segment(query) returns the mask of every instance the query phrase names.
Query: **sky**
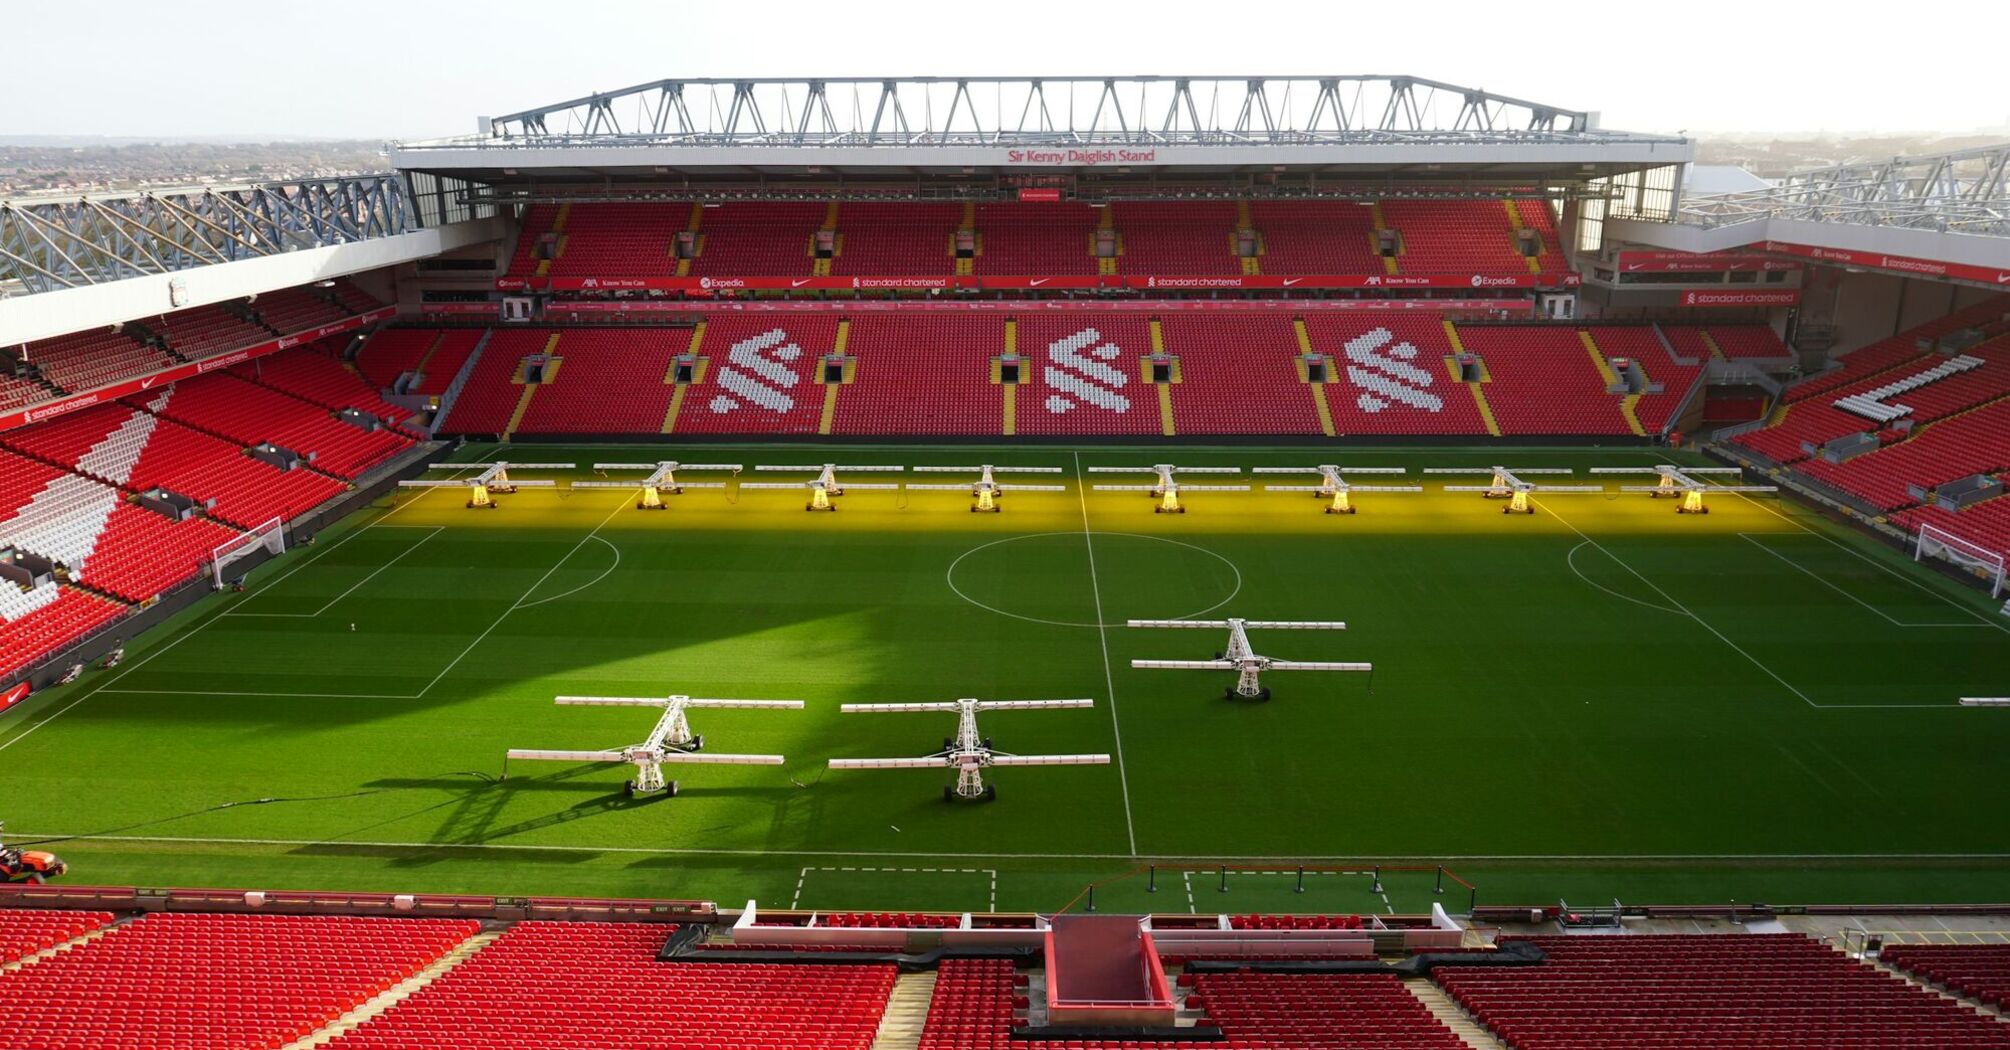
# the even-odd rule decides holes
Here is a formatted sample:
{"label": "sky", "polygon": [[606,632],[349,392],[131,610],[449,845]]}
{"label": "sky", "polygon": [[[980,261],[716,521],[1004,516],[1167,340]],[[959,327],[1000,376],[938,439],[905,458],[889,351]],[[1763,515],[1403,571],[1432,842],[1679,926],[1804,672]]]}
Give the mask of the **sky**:
{"label": "sky", "polygon": [[1261,3],[1018,0],[1007,4],[858,0],[686,3],[627,0],[483,0],[477,5],[421,0],[343,0],[340,4],[98,1],[85,5],[11,4],[0,135],[202,136],[420,138],[473,133],[476,119],[671,76],[788,76],[1410,74],[1603,115],[1603,127],[1640,132],[1963,132],[2010,125],[2010,94],[1994,61],[1949,53],[1965,39],[2002,39],[2010,30],[2010,5],[2000,0],[1942,0],[1925,8],[1888,8],[1869,18],[1843,6],[1701,0],[1667,5],[1617,2],[1566,7],[1567,19],[1502,3],[1267,0]]}

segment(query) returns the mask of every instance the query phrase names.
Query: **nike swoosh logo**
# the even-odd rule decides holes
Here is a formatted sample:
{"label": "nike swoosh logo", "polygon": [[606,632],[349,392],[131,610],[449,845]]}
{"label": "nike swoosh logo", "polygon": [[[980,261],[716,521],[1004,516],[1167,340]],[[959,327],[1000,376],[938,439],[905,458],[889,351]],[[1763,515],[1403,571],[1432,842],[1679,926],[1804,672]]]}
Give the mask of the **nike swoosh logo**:
{"label": "nike swoosh logo", "polygon": [[1627,269],[1629,272],[1643,269],[1645,264],[1628,264]]}
{"label": "nike swoosh logo", "polygon": [[1998,273],[1996,280],[2000,284],[2010,283],[2010,273]]}
{"label": "nike swoosh logo", "polygon": [[1289,279],[1286,279],[1282,282],[1283,286],[1288,287],[1292,286],[1301,281],[1301,278],[1293,278]]}
{"label": "nike swoosh logo", "polygon": [[801,287],[809,283],[809,279],[803,279],[799,280],[791,280],[791,287]]}
{"label": "nike swoosh logo", "polygon": [[1043,285],[1048,282],[1049,279],[1033,279],[1029,281],[1029,287],[1038,287]]}

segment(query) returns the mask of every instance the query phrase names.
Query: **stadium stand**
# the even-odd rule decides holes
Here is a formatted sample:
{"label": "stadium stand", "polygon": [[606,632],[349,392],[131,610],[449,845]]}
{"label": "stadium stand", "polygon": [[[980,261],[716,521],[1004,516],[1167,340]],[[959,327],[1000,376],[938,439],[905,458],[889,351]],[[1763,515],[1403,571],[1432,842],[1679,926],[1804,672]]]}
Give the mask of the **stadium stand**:
{"label": "stadium stand", "polygon": [[187,360],[199,360],[246,347],[272,338],[272,333],[227,311],[217,304],[178,311],[145,320],[144,325],[164,337],[170,351]]}
{"label": "stadium stand", "polygon": [[491,331],[467,383],[450,407],[441,427],[442,432],[492,434],[505,432],[525,392],[525,385],[522,381],[526,358],[543,353],[553,334],[547,330],[500,329]]}
{"label": "stadium stand", "polygon": [[1792,360],[1794,355],[1771,327],[1764,325],[1742,325],[1738,326],[1709,326],[1705,329],[1722,357],[1728,360]]}
{"label": "stadium stand", "polygon": [[381,308],[384,304],[373,296],[365,292],[346,277],[336,279],[328,292],[346,311],[359,315]]}
{"label": "stadium stand", "polygon": [[[1604,325],[1585,328],[1610,367],[1615,358],[1635,361],[1649,384],[1662,386],[1661,392],[1640,394],[1632,403],[1635,416],[1643,431],[1651,436],[1661,434],[1706,367],[1701,361],[1693,365],[1680,364],[1673,357],[1654,326],[1633,325],[1625,326]],[[1623,417],[1627,408],[1622,400],[1621,411]]]}
{"label": "stadium stand", "polygon": [[555,1050],[639,1050],[669,1046],[763,1050],[868,1050],[895,978],[894,966],[838,964],[658,963],[656,954],[673,928],[651,924],[537,921],[518,923],[490,945],[370,1022],[327,1044],[337,1050],[486,1050],[532,1046]]}
{"label": "stadium stand", "polygon": [[1077,275],[1098,273],[1098,262],[1093,253],[1094,233],[1103,210],[1076,203],[1005,203],[979,205],[976,210],[978,252],[975,262],[975,273],[1003,275]]}
{"label": "stadium stand", "polygon": [[[57,395],[54,389],[30,378],[19,377],[11,374],[0,375],[0,411],[17,409]],[[0,356],[0,366],[12,367],[4,356]]]}
{"label": "stadium stand", "polygon": [[992,360],[1004,352],[1004,321],[995,314],[931,313],[910,318],[886,314],[862,314],[848,324],[847,351],[858,357],[853,381],[839,392],[832,431],[841,434],[994,435],[1002,432],[1002,390],[991,378]]}
{"label": "stadium stand", "polygon": [[1351,201],[1307,201],[1257,201],[1250,204],[1250,218],[1259,235],[1258,267],[1266,274],[1381,274],[1386,270],[1377,246],[1374,210],[1369,206]]}
{"label": "stadium stand", "polygon": [[476,932],[479,924],[469,920],[159,913],[108,929],[103,936],[7,975],[0,997],[0,1043],[58,1050],[102,1050],[145,1047],[149,1050],[229,1050],[276,1047],[307,1035],[427,965]]}
{"label": "stadium stand", "polygon": [[523,433],[647,433],[661,430],[674,389],[669,380],[673,358],[688,348],[691,331],[683,328],[593,329],[564,330],[551,350],[558,366],[548,369],[546,379],[528,406],[516,429]]}
{"label": "stadium stand", "polygon": [[1358,915],[1270,915],[1251,914],[1230,916],[1230,928],[1265,930],[1356,930],[1364,928],[1364,920]]}
{"label": "stadium stand", "polygon": [[965,210],[964,205],[949,203],[888,204],[847,203],[838,207],[836,251],[830,262],[830,273],[845,275],[915,276],[956,273],[955,241]]}
{"label": "stadium stand", "polygon": [[1109,314],[1083,317],[1032,315],[1016,320],[1016,348],[1028,360],[1017,395],[1016,428],[1019,434],[1062,435],[1163,434],[1163,421],[1147,361],[1152,345],[1150,321],[1142,315]]}
{"label": "stadium stand", "polygon": [[[155,347],[140,343],[122,332],[109,329],[98,329],[28,345],[23,348],[26,359],[34,363],[43,378],[71,392],[83,391],[169,366],[174,363],[169,355]],[[51,396],[51,392],[43,390],[37,400]]]}
{"label": "stadium stand", "polygon": [[91,634],[125,613],[126,607],[106,599],[51,582],[25,592],[10,584],[0,584],[0,676],[29,666]]}
{"label": "stadium stand", "polygon": [[[1934,525],[1972,543],[2001,554],[2010,555],[2010,498],[1998,497],[1964,507],[1959,513],[1931,504],[1909,508],[1894,515],[1892,521],[1916,535],[1927,524]],[[2010,474],[1997,475],[1997,480],[2010,484]]]}
{"label": "stadium stand", "polygon": [[819,915],[819,923],[824,926],[846,928],[957,928],[961,922],[960,916],[942,914],[865,912],[835,912]]}
{"label": "stadium stand", "polygon": [[1511,968],[1438,967],[1433,976],[1453,998],[1515,1050],[1607,1050],[1619,1046],[1642,1049],[1708,1046],[1725,1050],[1749,1048],[2010,1047],[2010,1028],[1954,1001],[1930,994],[1809,938],[1793,934],[1604,937],[1541,936],[1529,938],[1549,954],[1543,965]]}
{"label": "stadium stand", "polygon": [[2010,1002],[2010,944],[1910,944],[1888,945],[1880,952],[1880,960],[1885,964],[1960,995],[2000,1009]]}
{"label": "stadium stand", "polygon": [[[349,481],[411,446],[412,440],[388,429],[368,430],[340,421],[323,408],[227,373],[214,373],[175,383],[172,399],[157,411],[161,416],[247,446],[268,442],[290,449],[309,459],[315,469]],[[139,408],[153,397],[142,393],[126,401]]]}
{"label": "stadium stand", "polygon": [[13,961],[88,933],[112,921],[113,915],[107,912],[87,911],[48,911],[17,909],[0,909],[0,962]]}
{"label": "stadium stand", "polygon": [[313,290],[295,287],[266,293],[257,297],[251,304],[252,309],[266,326],[280,333],[293,333],[339,322],[351,316],[350,312]]}
{"label": "stadium stand", "polygon": [[238,364],[228,369],[232,375],[282,392],[329,410],[354,409],[368,413],[389,424],[395,424],[409,415],[407,411],[383,400],[378,391],[335,356],[353,336],[343,333],[318,342]]}
{"label": "stadium stand", "polygon": [[1536,208],[1523,212],[1512,202],[1480,200],[1388,200],[1378,206],[1385,225],[1400,232],[1398,271],[1403,274],[1532,273],[1528,260],[1518,252],[1515,234],[1516,222],[1535,225],[1542,237],[1545,256],[1537,261],[1561,270],[1563,257],[1557,252],[1553,226],[1544,203],[1535,200]]}
{"label": "stadium stand", "polygon": [[758,316],[737,314],[713,316],[692,342],[707,368],[701,382],[687,388],[673,432],[680,434],[813,434],[818,431],[826,392],[820,381],[821,362],[837,345],[841,320],[833,313]]}
{"label": "stadium stand", "polygon": [[[1243,1048],[1357,1050],[1463,1050],[1464,1043],[1403,988],[1398,977],[1381,974],[1286,974],[1238,972],[1199,974],[1193,981],[1186,1005],[1207,1010],[1204,1023],[1220,1027],[1224,1045]],[[1011,1039],[1015,1005],[1023,1005],[1024,995],[1009,959],[949,959],[941,964],[918,1050],[1027,1050],[1055,1043]],[[1063,1045],[1084,1050],[1165,1050],[1194,1044],[1129,1038],[1070,1041]]]}
{"label": "stadium stand", "polygon": [[810,276],[813,268],[812,240],[829,209],[826,204],[811,202],[768,202],[764,203],[730,203],[702,206],[697,228],[697,255],[690,260],[690,275],[733,276]]}
{"label": "stadium stand", "polygon": [[1242,273],[1242,261],[1234,249],[1238,206],[1232,201],[1197,201],[1193,202],[1118,202],[1108,206],[1119,238],[1118,272],[1128,273],[1179,275],[1224,275]]}
{"label": "stadium stand", "polygon": [[666,205],[602,203],[569,205],[556,253],[545,273],[551,276],[664,276],[675,272],[674,239],[687,220],[689,208]]}
{"label": "stadium stand", "polygon": [[1624,435],[1632,432],[1620,410],[1620,396],[1607,392],[1605,378],[1575,329],[1569,327],[1459,325],[1458,331],[1464,347],[1482,357],[1489,379],[1484,392],[1503,433],[1528,434]]}
{"label": "stadium stand", "polygon": [[1308,346],[1330,362],[1326,398],[1336,434],[1441,434],[1484,435],[1490,433],[1474,394],[1459,382],[1446,323],[1434,314],[1393,314],[1368,317],[1309,313],[1303,319]]}
{"label": "stadium stand", "polygon": [[1300,378],[1297,341],[1292,318],[1282,313],[1255,313],[1244,315],[1196,314],[1167,316],[1160,322],[1165,349],[1177,359],[1179,381],[1169,388],[1176,431],[1183,434],[1317,434],[1323,432],[1310,387]]}

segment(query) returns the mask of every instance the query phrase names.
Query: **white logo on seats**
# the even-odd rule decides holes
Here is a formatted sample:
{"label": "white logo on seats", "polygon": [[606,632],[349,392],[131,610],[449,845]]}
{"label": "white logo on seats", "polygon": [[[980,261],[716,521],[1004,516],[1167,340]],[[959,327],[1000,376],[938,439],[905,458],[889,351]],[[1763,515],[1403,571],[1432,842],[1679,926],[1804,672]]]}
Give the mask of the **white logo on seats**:
{"label": "white logo on seats", "polygon": [[713,413],[724,414],[749,404],[780,414],[791,411],[796,400],[784,390],[796,386],[802,377],[783,363],[797,360],[803,351],[782,329],[776,328],[733,344],[728,351],[728,363],[719,369],[716,382],[727,392],[714,396],[707,405]]}
{"label": "white logo on seats", "polygon": [[1049,363],[1043,367],[1043,379],[1055,392],[1048,395],[1043,404],[1050,413],[1062,414],[1083,403],[1117,413],[1126,413],[1130,407],[1130,399],[1116,390],[1127,385],[1128,377],[1120,370],[1107,363],[1118,358],[1122,351],[1115,343],[1100,343],[1102,336],[1096,328],[1091,327],[1051,342],[1047,348]]}
{"label": "white logo on seats", "polygon": [[[1387,328],[1377,327],[1345,343],[1344,352],[1350,363],[1347,367],[1348,378],[1362,390],[1355,402],[1364,412],[1379,412],[1398,402],[1434,413],[1443,410],[1443,399],[1424,389],[1433,383],[1432,373],[1411,363],[1418,356],[1418,348],[1406,341],[1390,345],[1396,338]],[[1386,346],[1386,356],[1379,353]]]}

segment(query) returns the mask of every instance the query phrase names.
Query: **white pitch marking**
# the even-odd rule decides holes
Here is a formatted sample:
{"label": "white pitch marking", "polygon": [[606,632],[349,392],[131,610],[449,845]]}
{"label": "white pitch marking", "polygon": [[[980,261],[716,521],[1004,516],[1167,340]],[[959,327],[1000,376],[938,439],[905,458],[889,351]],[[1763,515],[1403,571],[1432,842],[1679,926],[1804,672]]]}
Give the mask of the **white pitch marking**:
{"label": "white pitch marking", "polygon": [[1094,559],[1093,539],[1085,497],[1086,486],[1078,453],[1074,457],[1078,483],[1077,490],[1083,525],[1083,536],[1088,557],[1089,577],[1092,587],[1098,636],[1105,673],[1108,702],[1112,723],[1116,757],[1126,820],[1128,844],[1133,857],[1138,852],[1127,779],[1113,678],[1112,664],[1107,645],[1107,631]]}
{"label": "white pitch marking", "polygon": [[[431,528],[427,535],[389,560],[311,613],[275,613],[241,612],[234,608],[225,611],[220,615],[230,617],[286,618],[315,618],[445,530],[443,526],[391,526],[391,528]],[[266,596],[283,576],[246,599],[240,606],[253,599]],[[358,533],[353,533],[343,539],[343,543]],[[301,567],[296,566],[287,575]]]}
{"label": "white pitch marking", "polygon": [[[1739,536],[1832,590],[1900,628],[1969,628],[1989,626],[1979,618],[1969,623],[1910,623],[1899,620],[1797,562],[1788,556],[1767,546],[1748,533],[1740,532]],[[1800,535],[1792,533],[1770,533],[1766,535]]]}
{"label": "white pitch marking", "polygon": [[606,546],[614,552],[614,561],[610,566],[594,579],[565,592],[522,605],[525,609],[565,598],[597,585],[619,567],[621,560],[621,549],[603,537],[591,536],[591,538]]}
{"label": "white pitch marking", "polygon": [[1574,558],[1577,552],[1589,544],[1589,540],[1572,548],[1566,558],[1567,566],[1584,582],[1591,586],[1617,598],[1651,609],[1679,616],[1684,614],[1679,610],[1644,601],[1608,588],[1592,580],[1574,565]]}

